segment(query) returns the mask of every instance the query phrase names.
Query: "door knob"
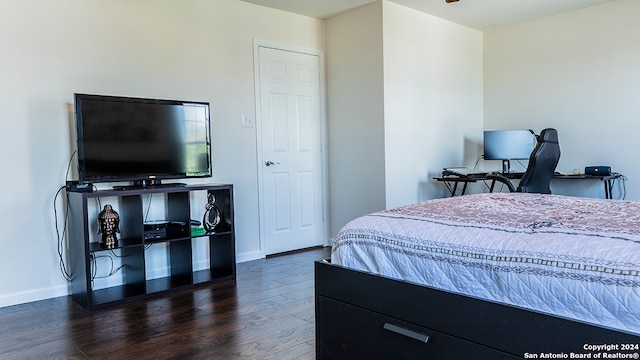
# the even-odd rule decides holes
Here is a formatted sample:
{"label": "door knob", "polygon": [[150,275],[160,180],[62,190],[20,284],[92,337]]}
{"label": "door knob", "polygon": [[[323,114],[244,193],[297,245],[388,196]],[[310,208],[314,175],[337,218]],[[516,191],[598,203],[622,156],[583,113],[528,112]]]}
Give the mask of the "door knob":
{"label": "door knob", "polygon": [[269,160],[265,162],[265,165],[268,166],[279,164],[279,162],[274,162],[270,160]]}

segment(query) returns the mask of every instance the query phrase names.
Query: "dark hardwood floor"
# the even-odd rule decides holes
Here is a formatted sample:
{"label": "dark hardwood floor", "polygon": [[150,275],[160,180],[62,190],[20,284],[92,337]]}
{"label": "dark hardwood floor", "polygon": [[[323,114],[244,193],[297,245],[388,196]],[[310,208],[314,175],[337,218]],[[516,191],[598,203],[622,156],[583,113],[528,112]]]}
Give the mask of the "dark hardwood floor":
{"label": "dark hardwood floor", "polygon": [[79,306],[67,296],[8,307],[0,308],[0,359],[314,359],[315,353],[313,262],[329,256],[329,247],[238,264],[236,284],[221,284],[168,294],[147,300],[132,302],[90,312]]}

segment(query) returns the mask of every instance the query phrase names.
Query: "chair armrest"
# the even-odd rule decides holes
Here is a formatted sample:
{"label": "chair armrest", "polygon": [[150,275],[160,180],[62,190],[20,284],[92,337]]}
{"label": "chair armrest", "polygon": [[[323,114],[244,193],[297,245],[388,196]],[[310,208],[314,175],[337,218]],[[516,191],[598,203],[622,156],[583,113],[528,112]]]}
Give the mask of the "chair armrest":
{"label": "chair armrest", "polygon": [[490,173],[485,177],[489,180],[491,180],[490,191],[492,193],[496,182],[499,182],[505,184],[508,188],[510,192],[515,192],[516,190],[514,186],[511,182],[510,179],[501,174],[495,173]]}

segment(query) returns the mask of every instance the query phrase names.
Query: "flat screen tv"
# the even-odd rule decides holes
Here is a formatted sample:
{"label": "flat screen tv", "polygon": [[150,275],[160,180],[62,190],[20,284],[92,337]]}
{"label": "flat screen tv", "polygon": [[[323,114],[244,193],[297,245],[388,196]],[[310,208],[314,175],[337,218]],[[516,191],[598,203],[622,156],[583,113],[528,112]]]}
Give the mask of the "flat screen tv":
{"label": "flat screen tv", "polygon": [[503,172],[507,173],[510,172],[510,160],[522,160],[529,159],[531,153],[535,145],[536,139],[534,133],[529,130],[496,130],[492,131],[484,131],[484,160],[503,160]]}
{"label": "flat screen tv", "polygon": [[77,136],[78,172],[80,183],[109,182],[133,182],[133,186],[160,185],[162,180],[211,176],[210,108],[208,103],[202,102],[139,98],[83,94],[75,94],[75,109]]}

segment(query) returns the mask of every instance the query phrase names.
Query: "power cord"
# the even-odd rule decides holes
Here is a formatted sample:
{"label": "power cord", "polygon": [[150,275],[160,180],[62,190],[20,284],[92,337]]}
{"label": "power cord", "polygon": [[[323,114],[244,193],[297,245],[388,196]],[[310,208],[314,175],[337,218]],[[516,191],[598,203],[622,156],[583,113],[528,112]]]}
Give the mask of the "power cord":
{"label": "power cord", "polygon": [[482,155],[480,155],[477,159],[473,167],[473,169],[476,169],[480,160],[483,159],[484,159],[484,154]]}
{"label": "power cord", "polygon": [[152,193],[150,194],[148,194],[148,201],[147,203],[145,213],[144,211],[143,222],[149,221],[148,220],[148,218],[152,201],[153,197],[154,194]]}
{"label": "power cord", "polygon": [[622,195],[621,199],[624,200],[626,199],[626,192],[627,194],[626,187],[626,182],[628,179],[626,176],[620,173],[615,172],[611,174],[615,176],[615,178],[611,180],[612,184],[611,188],[613,189],[614,185],[619,178],[621,180],[622,192],[621,196]]}
{"label": "power cord", "polygon": [[528,166],[524,165],[522,161],[518,159],[518,160],[515,161],[519,164],[526,170]]}
{"label": "power cord", "polygon": [[57,248],[59,259],[59,264],[61,272],[65,280],[71,282],[71,275],[66,266],[64,259],[64,240],[66,236],[67,226],[68,221],[69,203],[67,196],[66,207],[64,213],[63,222],[64,226],[63,227],[62,234],[60,233],[58,217],[58,213],[56,205],[57,199],[60,195],[62,191],[66,189],[66,186],[63,186],[58,189],[54,198],[53,208],[54,208],[55,227],[57,239]]}
{"label": "power cord", "polygon": [[[103,255],[97,256],[91,253],[90,260],[93,265],[91,268],[91,279],[92,283],[95,279],[100,279],[107,278],[116,274],[120,270],[126,266],[123,264],[116,268],[114,268],[114,262],[112,256]],[[110,268],[111,268],[110,272],[106,275],[101,276],[97,276],[97,259],[104,258],[109,259],[110,263]]]}
{"label": "power cord", "polygon": [[[57,249],[60,269],[64,279],[69,282],[71,281],[71,275],[66,266],[64,259],[64,240],[66,237],[66,233],[67,229],[69,208],[68,193],[65,191],[66,197],[66,206],[63,218],[63,225],[64,223],[62,234],[60,233],[57,208],[56,204],[61,193],[64,190],[66,190],[66,186],[62,186],[57,191],[54,197],[53,205],[55,225],[57,240]],[[77,153],[77,148],[71,155],[67,167],[65,175],[65,184],[68,179],[73,159]]]}

